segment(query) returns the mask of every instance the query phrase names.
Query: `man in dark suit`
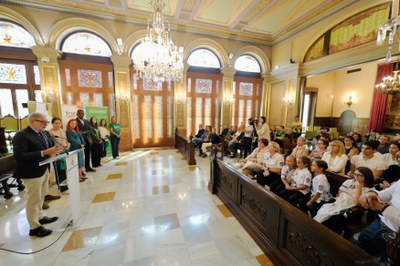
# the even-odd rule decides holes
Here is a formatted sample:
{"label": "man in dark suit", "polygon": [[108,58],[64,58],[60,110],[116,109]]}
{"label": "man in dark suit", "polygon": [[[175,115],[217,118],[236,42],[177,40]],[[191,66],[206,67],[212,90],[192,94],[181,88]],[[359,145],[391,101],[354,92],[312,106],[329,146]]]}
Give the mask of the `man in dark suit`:
{"label": "man in dark suit", "polygon": [[85,115],[84,110],[80,109],[77,112],[77,121],[79,130],[83,137],[85,141],[85,146],[84,150],[85,154],[85,164],[86,172],[94,172],[96,171],[92,168],[90,166],[91,144],[92,146],[93,142],[90,136],[91,127],[89,121],[85,119],[84,118]]}
{"label": "man in dark suit", "polygon": [[59,217],[45,217],[42,209],[44,198],[47,193],[48,187],[48,182],[50,174],[50,164],[39,166],[40,162],[63,151],[63,147],[54,143],[49,134],[45,129],[49,122],[43,114],[39,113],[33,113],[28,117],[29,126],[15,135],[13,139],[13,148],[16,165],[14,172],[15,177],[24,179],[24,182],[27,189],[26,210],[26,214],[30,229],[29,236],[43,237],[51,234],[52,230],[46,229],[41,225],[55,222]]}

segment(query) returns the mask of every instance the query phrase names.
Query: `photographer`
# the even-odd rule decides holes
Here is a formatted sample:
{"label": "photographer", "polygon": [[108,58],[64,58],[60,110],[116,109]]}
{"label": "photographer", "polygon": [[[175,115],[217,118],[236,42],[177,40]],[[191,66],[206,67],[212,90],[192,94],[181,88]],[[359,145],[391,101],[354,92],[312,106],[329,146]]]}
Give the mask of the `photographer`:
{"label": "photographer", "polygon": [[242,140],[241,141],[242,147],[242,151],[244,151],[244,153],[243,155],[245,159],[250,152],[251,154],[251,149],[252,139],[254,135],[255,131],[254,120],[251,118],[248,119],[248,124],[245,128],[244,132],[244,136]]}
{"label": "photographer", "polygon": [[264,116],[260,116],[259,122],[256,118],[254,121],[254,126],[256,131],[259,138],[263,138],[268,139],[269,142],[270,140],[270,130],[266,120],[266,117]]}

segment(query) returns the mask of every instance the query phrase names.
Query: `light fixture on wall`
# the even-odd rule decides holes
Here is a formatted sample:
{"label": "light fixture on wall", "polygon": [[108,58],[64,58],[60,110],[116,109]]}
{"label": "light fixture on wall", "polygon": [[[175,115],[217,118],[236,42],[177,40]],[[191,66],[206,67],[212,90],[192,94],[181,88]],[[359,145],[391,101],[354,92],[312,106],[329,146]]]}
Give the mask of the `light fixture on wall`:
{"label": "light fixture on wall", "polygon": [[345,97],[345,99],[344,104],[348,105],[349,109],[350,108],[353,102],[352,96],[349,96]]}
{"label": "light fixture on wall", "polygon": [[381,83],[380,83],[375,86],[378,93],[396,95],[400,93],[400,78],[398,74],[400,72],[399,67],[399,60],[398,60],[394,68],[393,72],[393,76],[388,76],[383,78]]}
{"label": "light fixture on wall", "polygon": [[138,50],[133,57],[134,68],[139,72],[139,77],[145,79],[152,80],[156,83],[167,81],[168,82],[182,80],[184,67],[183,60],[183,47],[177,47],[173,42],[170,33],[170,28],[166,29],[166,22],[164,14],[162,12],[166,5],[163,0],[151,0],[150,5],[154,10],[152,18],[151,28],[149,21],[147,28],[147,36],[137,48]]}

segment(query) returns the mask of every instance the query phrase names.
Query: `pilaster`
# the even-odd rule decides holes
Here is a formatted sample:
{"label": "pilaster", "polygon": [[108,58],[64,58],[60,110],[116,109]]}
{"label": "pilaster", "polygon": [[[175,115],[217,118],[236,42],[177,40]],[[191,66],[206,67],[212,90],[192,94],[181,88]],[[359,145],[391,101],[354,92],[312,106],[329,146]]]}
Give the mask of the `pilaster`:
{"label": "pilaster", "polygon": [[232,67],[227,67],[223,69],[222,68],[223,78],[223,86],[222,93],[223,91],[222,100],[222,114],[221,125],[232,125],[232,106],[234,99],[233,94],[235,69]]}

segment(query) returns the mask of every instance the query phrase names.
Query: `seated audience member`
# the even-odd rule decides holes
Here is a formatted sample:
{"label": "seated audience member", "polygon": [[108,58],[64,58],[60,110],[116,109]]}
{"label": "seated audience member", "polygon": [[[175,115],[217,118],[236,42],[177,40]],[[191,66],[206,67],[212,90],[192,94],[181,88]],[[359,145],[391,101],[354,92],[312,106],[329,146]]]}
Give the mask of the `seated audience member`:
{"label": "seated audience member", "polygon": [[360,205],[359,199],[361,195],[366,193],[371,190],[374,186],[374,179],[372,171],[366,167],[360,167],[355,170],[354,175],[355,178],[347,180],[343,183],[339,189],[338,196],[336,196],[334,203],[327,203],[322,206],[319,210],[317,214],[313,219],[323,224],[335,232],[339,234],[343,231],[346,222],[346,218],[344,215],[345,212],[352,207]]}
{"label": "seated audience member", "polygon": [[[195,148],[198,148],[200,151],[200,155],[202,154],[201,147],[208,135],[211,131],[211,126],[206,126],[206,129],[204,131],[200,130],[198,131],[203,133],[199,136],[201,137],[197,137],[197,134],[196,137],[191,141],[195,144]],[[200,125],[199,126],[200,128]]]}
{"label": "seated audience member", "polygon": [[281,193],[281,196],[290,203],[295,206],[310,192],[310,189],[312,177],[311,173],[309,169],[311,165],[311,160],[307,156],[303,156],[296,159],[298,170],[296,170],[291,183],[289,187],[284,189]]}
{"label": "seated audience member", "polygon": [[327,171],[336,172],[334,173],[344,174],[345,172],[345,168],[347,161],[348,158],[345,153],[345,147],[343,143],[340,141],[336,140],[331,143],[331,150],[324,153],[323,157],[322,155],[322,160],[323,160],[328,164],[328,168]]}
{"label": "seated audience member", "polygon": [[265,155],[268,151],[267,147],[269,143],[267,139],[261,138],[260,138],[258,142],[258,147],[255,149],[253,151],[249,156],[245,158],[242,165],[241,165],[243,173],[250,175],[254,178],[254,175],[258,172],[262,170],[263,164],[263,160]]}
{"label": "seated audience member", "polygon": [[281,148],[283,148],[283,144],[282,140],[286,138],[286,132],[284,130],[284,126],[280,125],[279,124],[276,128],[276,131],[275,131],[273,140],[279,144]]}
{"label": "seated audience member", "polygon": [[[214,144],[219,144],[221,139],[220,140],[220,136],[216,133],[216,128],[212,128],[211,131],[206,138],[203,143],[201,147],[201,155],[202,157],[206,157],[207,155],[206,156],[207,147],[209,147],[213,145]],[[211,129],[211,126],[210,127]]]}
{"label": "seated audience member", "polygon": [[310,159],[315,160],[321,159],[325,152],[326,152],[329,145],[329,143],[327,140],[320,138],[317,143],[317,147],[309,154]]}
{"label": "seated audience member", "polygon": [[381,262],[387,262],[387,257],[386,242],[383,238],[383,233],[391,233],[398,232],[400,225],[400,182],[396,182],[393,186],[384,190],[378,192],[374,191],[371,191],[360,197],[359,201],[363,207],[382,213],[376,221],[371,224],[361,232],[356,243],[356,245],[370,254],[382,257],[381,258]]}
{"label": "seated audience member", "polygon": [[229,151],[228,149],[229,145],[229,141],[230,142],[237,131],[237,126],[232,126],[228,131],[224,138],[223,137],[224,143],[224,148],[225,154],[226,156]]}
{"label": "seated audience member", "polygon": [[386,135],[381,135],[379,138],[379,145],[377,149],[377,151],[383,154],[389,153],[389,146],[390,146],[388,142],[389,142],[389,137]]}
{"label": "seated audience member", "polygon": [[284,164],[284,159],[280,152],[280,145],[275,142],[270,142],[267,148],[268,152],[264,154],[262,171],[257,172],[257,183],[263,186],[267,185],[270,186],[272,182],[280,179],[281,170]]}
{"label": "seated audience member", "polygon": [[219,136],[220,136],[220,138],[224,139],[225,137],[228,133],[230,129],[228,125],[224,125],[221,133]]}
{"label": "seated audience member", "polygon": [[193,137],[197,138],[201,138],[203,135],[205,131],[204,126],[201,124],[200,123],[198,127],[199,127],[197,134]]}
{"label": "seated audience member", "polygon": [[352,132],[351,135],[354,139],[359,150],[361,150],[363,144],[362,141],[362,137],[360,133],[356,132]]}
{"label": "seated audience member", "polygon": [[324,172],[328,169],[328,165],[325,161],[321,160],[312,161],[311,170],[315,175],[312,180],[311,192],[301,199],[299,203],[300,209],[307,214],[309,210],[312,218],[314,217],[323,204],[327,203],[333,197],[330,193],[330,185]]}
{"label": "seated audience member", "polygon": [[[385,172],[383,174],[382,178],[382,182],[383,188],[387,188],[391,186],[392,183],[398,181],[400,178],[400,152],[397,152],[395,156],[396,162],[396,164],[393,164],[389,165]],[[383,156],[388,155],[391,153],[383,155]],[[393,145],[392,143],[391,146]]]}
{"label": "seated audience member", "polygon": [[244,132],[244,136],[241,140],[241,147],[244,153],[244,157],[245,159],[250,152],[251,152],[251,148],[254,134],[255,133],[254,120],[251,118],[249,118],[248,121],[248,125],[245,127]]}
{"label": "seated audience member", "polygon": [[350,162],[352,157],[359,154],[359,149],[354,138],[351,136],[346,136],[344,139],[345,148],[346,154],[348,158],[345,169],[345,173],[349,172],[350,170]]}
{"label": "seated audience member", "polygon": [[372,141],[367,141],[363,144],[362,149],[362,153],[358,155],[352,156],[350,170],[348,174],[351,178],[353,174],[355,169],[363,166],[368,168],[372,171],[375,178],[375,180],[382,176],[384,169],[385,171],[385,166],[383,162],[380,157],[382,156],[380,155],[375,154],[378,145],[376,142]]}
{"label": "seated audience member", "polygon": [[286,188],[290,187],[290,185],[293,176],[297,167],[296,162],[296,158],[293,156],[288,156],[285,161],[285,165],[282,168],[280,178],[281,176],[281,178],[271,183],[270,187],[270,191],[274,192],[275,194],[280,195],[280,192]]}
{"label": "seated audience member", "polygon": [[301,136],[297,138],[296,144],[297,144],[290,155],[294,156],[295,158],[299,158],[304,156],[308,156],[309,153],[305,145],[306,141],[305,137]]}
{"label": "seated audience member", "polygon": [[373,128],[372,130],[368,132],[365,136],[366,141],[372,140],[376,140],[378,139],[377,137],[377,133]]}
{"label": "seated audience member", "polygon": [[316,134],[311,141],[312,145],[316,145],[318,141],[319,141],[322,136],[329,141],[330,139],[328,132],[329,128],[325,127],[321,127],[320,130],[317,131]]}
{"label": "seated audience member", "polygon": [[228,149],[231,155],[230,157],[232,158],[236,157],[237,153],[237,150],[241,148],[241,141],[244,136],[244,125],[243,122],[237,131],[233,136],[231,140],[229,141],[228,145]]}
{"label": "seated audience member", "polygon": [[398,143],[391,143],[389,147],[389,152],[381,155],[381,159],[385,165],[385,170],[389,168],[390,165],[398,165],[396,154],[399,152],[400,148],[400,144]]}

